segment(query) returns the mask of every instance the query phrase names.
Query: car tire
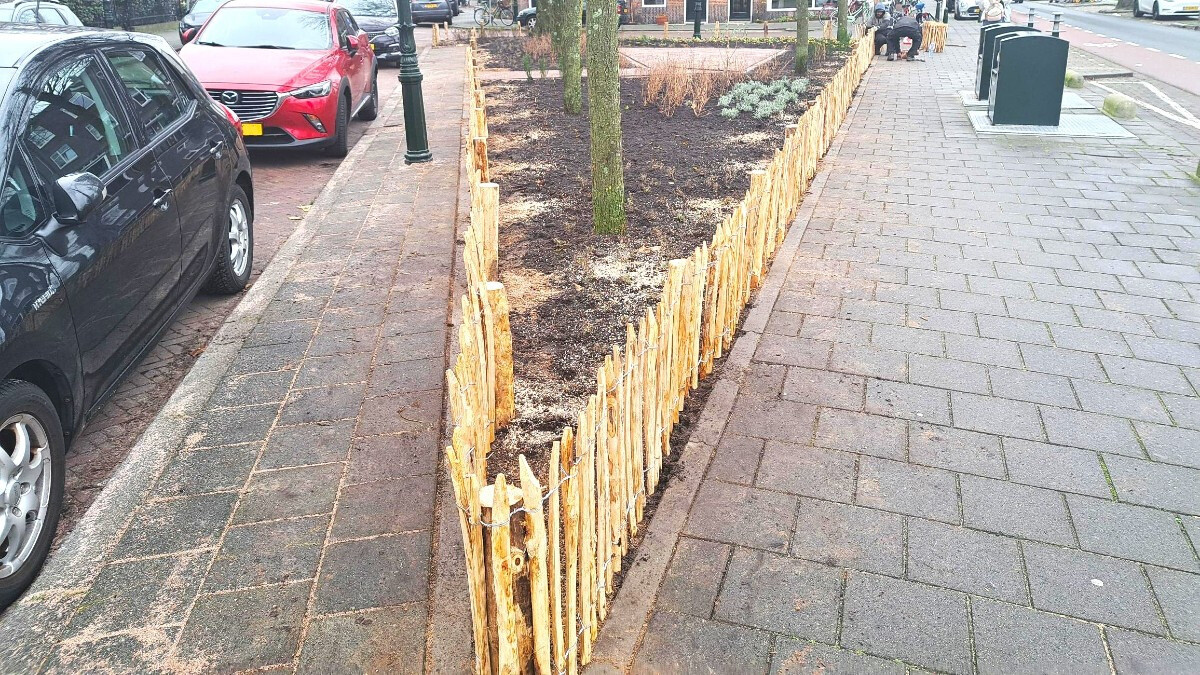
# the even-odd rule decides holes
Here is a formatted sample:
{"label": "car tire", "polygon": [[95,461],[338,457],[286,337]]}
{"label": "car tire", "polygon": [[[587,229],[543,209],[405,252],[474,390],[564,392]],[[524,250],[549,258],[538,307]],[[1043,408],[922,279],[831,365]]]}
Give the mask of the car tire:
{"label": "car tire", "polygon": [[1152,18],[1156,21],[1161,20],[1160,7],[1158,2],[1155,2],[1152,7]]}
{"label": "car tire", "polygon": [[253,232],[253,214],[248,197],[242,188],[236,184],[231,187],[229,202],[225,212],[224,226],[216,264],[203,289],[206,293],[229,295],[243,291],[249,280],[253,264],[254,239]]}
{"label": "car tire", "polygon": [[372,75],[370,97],[369,101],[361,107],[356,117],[361,121],[373,121],[378,117],[379,104],[378,71],[373,71]]}
{"label": "car tire", "polygon": [[334,137],[326,149],[326,154],[335,157],[345,157],[348,152],[348,129],[350,118],[350,103],[348,93],[343,91],[339,96],[338,110]]}
{"label": "car tire", "polygon": [[1146,14],[1140,9],[1140,5],[1138,0],[1134,0],[1133,7],[1133,15],[1138,18],[1142,17]]}
{"label": "car tire", "polygon": [[[10,470],[0,477],[1,494],[15,497],[13,504],[4,503],[4,517],[22,517],[27,523],[24,533],[16,543],[18,562],[10,557],[10,548],[15,543],[7,540],[0,542],[0,572],[7,575],[0,578],[0,610],[12,604],[33,582],[45,561],[56,530],[61,511],[65,476],[65,443],[57,410],[43,390],[31,383],[19,380],[5,380],[0,385],[0,445],[21,470]],[[27,441],[26,458],[22,460],[16,456],[19,452],[16,431],[20,427]],[[39,467],[36,479],[25,483],[20,480],[27,477]]]}

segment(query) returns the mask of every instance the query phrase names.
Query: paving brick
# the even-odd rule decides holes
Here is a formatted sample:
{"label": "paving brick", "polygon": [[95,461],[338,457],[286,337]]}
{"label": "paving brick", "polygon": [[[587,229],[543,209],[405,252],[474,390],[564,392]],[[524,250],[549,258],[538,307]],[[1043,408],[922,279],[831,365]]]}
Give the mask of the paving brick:
{"label": "paving brick", "polygon": [[99,662],[117,672],[135,672],[150,675],[168,675],[170,671],[164,665],[168,660],[178,632],[178,628],[144,628],[134,634],[119,634],[88,641],[73,641],[61,643],[53,649],[47,661],[42,667],[42,672],[53,673],[68,673],[85,672]]}
{"label": "paving brick", "polygon": [[1056,325],[1049,326],[1055,345],[1062,348],[1101,354],[1108,354],[1120,356],[1133,356],[1132,352],[1120,333],[1098,329]]}
{"label": "paving brick", "polygon": [[838,316],[843,319],[872,323],[898,325],[904,323],[905,309],[902,304],[870,300],[844,299]]}
{"label": "paving brick", "polygon": [[327,514],[299,519],[276,521],[233,527],[228,530],[211,568],[205,587],[208,592],[306,579],[314,577],[330,520]]}
{"label": "paving brick", "polygon": [[968,674],[972,670],[968,642],[967,611],[965,597],[959,593],[933,588],[910,582],[862,573],[851,573],[846,590],[841,644],[847,648],[899,659],[937,671]]}
{"label": "paving brick", "polygon": [[963,292],[952,290],[942,290],[939,294],[941,308],[960,311],[1003,316],[1007,314],[1003,298],[985,294],[969,292]]}
{"label": "paving brick", "polygon": [[822,368],[827,365],[832,347],[832,343],[822,340],[815,340],[804,338],[794,338],[764,333],[754,357],[758,361],[813,368]]}
{"label": "paving brick", "polygon": [[283,400],[293,380],[295,373],[291,371],[277,371],[273,372],[229,376],[220,383],[210,398],[208,405],[212,407],[234,407],[277,402]]}
{"label": "paving brick", "polygon": [[705,618],[710,618],[733,550],[732,546],[681,536],[656,598],[656,607],[663,611],[683,613]]}
{"label": "paving brick", "polygon": [[1193,467],[1200,470],[1200,431],[1178,427],[1136,422],[1134,426],[1149,456],[1154,460]]}
{"label": "paving brick", "polygon": [[431,529],[433,519],[435,485],[432,480],[383,480],[346,486],[340,496],[331,534],[333,540],[340,540]]}
{"label": "paving brick", "polygon": [[301,364],[299,373],[296,377],[295,388],[306,388],[365,381],[370,370],[372,354],[367,351],[353,354],[306,358]]}
{"label": "paving brick", "polygon": [[762,458],[765,441],[760,439],[734,434],[727,431],[722,437],[715,451],[709,470],[710,474],[728,482],[749,485],[754,482]]}
{"label": "paving brick", "polygon": [[273,429],[264,449],[257,468],[262,470],[340,461],[346,457],[354,427],[354,420],[344,420],[336,422],[321,422],[291,426],[278,426]]}
{"label": "paving brick", "polygon": [[795,636],[822,640],[828,643],[835,640],[842,578],[840,571],[835,568],[761,551],[739,548],[734,551],[716,607],[714,618],[726,621]]}
{"label": "paving brick", "polygon": [[1026,588],[1016,540],[920,519],[908,519],[908,558],[907,575],[909,579],[1020,604],[1028,604]]}
{"label": "paving brick", "polygon": [[185,441],[188,447],[206,447],[254,442],[264,439],[275,419],[279,408],[278,403],[237,408],[207,411],[199,416],[194,429]]}
{"label": "paving brick", "polygon": [[979,332],[981,336],[986,337],[1009,340],[1020,343],[1029,343],[1050,345],[1050,335],[1045,324],[1039,321],[1031,321],[1024,319],[986,315],[979,315],[978,320]]}
{"label": "paving brick", "polygon": [[[843,502],[851,502],[855,485],[856,456],[850,453],[772,441],[767,443],[757,481],[757,486],[773,490]],[[711,467],[709,475],[725,480],[720,473],[713,474]]]}
{"label": "paving brick", "polygon": [[1004,461],[1001,452],[1000,438],[994,436],[947,427],[923,424],[912,424],[909,430],[909,460],[914,463],[956,471],[1001,478],[1005,475]]}
{"label": "paving brick", "polygon": [[[159,479],[154,495],[158,497],[167,497],[203,493],[224,490],[236,490],[242,487],[253,468],[261,447],[260,442],[240,445],[225,446],[178,453],[171,461]],[[219,465],[220,471],[214,471]]]}
{"label": "paving brick", "polygon": [[883,416],[825,408],[820,411],[814,442],[818,446],[881,457],[903,459],[905,452],[906,422]]}
{"label": "paving brick", "polygon": [[1044,438],[1042,426],[1037,407],[1031,403],[993,396],[981,396],[969,393],[955,392],[951,396],[954,413],[954,425],[961,428],[995,434],[1004,434],[1037,440]]}
{"label": "paving brick", "polygon": [[350,449],[350,467],[346,483],[351,484],[391,478],[432,475],[440,458],[440,449],[435,432],[429,431],[378,436],[354,439]]}
{"label": "paving brick", "polygon": [[906,354],[902,352],[866,346],[845,344],[834,344],[829,365],[830,370],[848,373],[899,380],[904,380],[908,373]]}
{"label": "paving brick", "polygon": [[383,608],[354,614],[320,618],[313,621],[309,629],[296,673],[304,674],[323,674],[337,672],[381,672],[411,674],[424,672],[426,604],[418,602],[396,607]]}
{"label": "paving brick", "polygon": [[423,573],[429,567],[431,533],[424,531],[371,538],[331,544],[327,546],[318,581],[313,612],[323,614],[394,605],[425,600],[428,593],[428,577]]}
{"label": "paving brick", "polygon": [[909,358],[910,378],[911,383],[953,390],[985,394],[990,392],[989,383],[985,367],[979,364],[949,359],[931,357],[913,353]]}
{"label": "paving brick", "polygon": [[864,456],[860,462],[856,500],[858,504],[900,513],[954,523],[959,522],[959,508],[954,475],[946,471]]}
{"label": "paving brick", "polygon": [[766,672],[769,663],[772,636],[767,632],[670,612],[656,611],[649,621],[645,639],[633,663],[633,672]]}
{"label": "paving brick", "polygon": [[983,364],[1018,368],[1022,367],[1021,356],[1016,343],[994,339],[952,334],[947,334],[945,338],[946,342],[946,353],[949,358]]}
{"label": "paving brick", "polygon": [[903,675],[906,669],[903,664],[893,661],[827,645],[812,641],[803,641],[791,638],[780,638],[777,643],[771,669],[772,675],[797,675],[809,673],[820,673],[828,675]]}
{"label": "paving brick", "polygon": [[868,413],[941,424],[950,424],[950,393],[944,390],[921,386],[889,381],[871,379],[866,382],[866,404],[865,408]]}
{"label": "paving brick", "polygon": [[735,403],[727,426],[749,436],[800,443],[807,443],[811,438],[817,415],[817,407],[810,404],[786,401],[761,400],[742,396]]}
{"label": "paving brick", "polygon": [[1070,495],[1067,499],[1079,538],[1081,548],[1094,552],[1196,572],[1200,572],[1200,564],[1195,559],[1191,548],[1174,516],[1164,511],[1080,496]]}
{"label": "paving brick", "polygon": [[358,413],[364,397],[364,386],[360,384],[345,384],[293,391],[288,396],[279,417],[280,424],[297,424],[339,420],[355,417]]}
{"label": "paving brick", "polygon": [[1153,567],[1147,567],[1147,571],[1172,637],[1200,643],[1200,575]]}
{"label": "paving brick", "polygon": [[153,555],[207,547],[216,543],[233,507],[236,495],[227,493],[212,493],[185,497],[142,505],[135,512],[131,524],[117,546],[121,556],[130,557]]}
{"label": "paving brick", "polygon": [[1193,395],[1194,393],[1179,367],[1150,361],[1105,355],[1100,355],[1100,359],[1110,380],[1115,383],[1152,389],[1162,392],[1167,392],[1185,395]]}
{"label": "paving brick", "polygon": [[1005,300],[1009,315],[1016,318],[1069,325],[1077,325],[1079,321],[1073,308],[1069,305],[1032,300],[1012,298]]}
{"label": "paving brick", "polygon": [[788,366],[758,362],[751,362],[747,368],[744,380],[745,384],[740,388],[742,396],[758,399],[776,399],[782,396],[784,383],[788,372]]}
{"label": "paving brick", "polygon": [[1038,372],[1103,381],[1106,377],[1095,354],[1065,349],[1026,344],[1021,346],[1020,352],[1026,367],[1030,370]]}
{"label": "paving brick", "polygon": [[973,633],[979,673],[983,675],[994,673],[1033,673],[1068,672],[1100,675],[1111,671],[1099,628],[1093,624],[981,598],[972,600],[972,615]]}
{"label": "paving brick", "polygon": [[[177,658],[203,664],[214,671],[227,672],[252,669],[278,664],[290,664],[298,646],[309,595],[310,581],[284,585],[261,587],[214,595],[201,596],[197,601],[184,627],[176,649]],[[256,639],[246,639],[251,634]]]}
{"label": "paving brick", "polygon": [[1191,468],[1166,465],[1128,457],[1106,456],[1105,461],[1121,501],[1162,508],[1194,515],[1200,515],[1200,471]]}
{"label": "paving brick", "polygon": [[326,513],[332,511],[343,469],[343,462],[329,464],[273,470],[254,474],[247,486],[247,492],[239,503],[233,522],[238,524]]}
{"label": "paving brick", "polygon": [[282,322],[262,322],[252,330],[243,343],[244,347],[256,347],[281,344],[297,344],[307,346],[317,326],[317,320],[298,320]]}
{"label": "paving brick", "polygon": [[1079,380],[1075,382],[1075,390],[1084,409],[1093,412],[1154,422],[1166,423],[1170,421],[1165,409],[1156,394],[1150,390],[1083,380]]}
{"label": "paving brick", "polygon": [[1040,409],[1049,442],[1080,448],[1133,456],[1144,456],[1129,421],[1123,418],[1049,406]]}
{"label": "paving brick", "polygon": [[1200,345],[1193,342],[1187,342],[1143,336],[1131,335],[1126,337],[1134,356],[1142,359],[1190,367],[1200,366]]}
{"label": "paving brick", "polygon": [[944,355],[943,335],[940,331],[902,326],[896,326],[877,324],[872,333],[872,344],[879,347],[912,353],[923,354],[933,356],[940,356]]}
{"label": "paving brick", "polygon": [[787,551],[797,501],[796,497],[768,491],[727,484],[707,479],[701,486],[692,507],[685,532],[698,537],[780,552]]}
{"label": "paving brick", "polygon": [[1162,394],[1162,400],[1177,425],[1191,429],[1200,429],[1200,397],[1168,394]]}
{"label": "paving brick", "polygon": [[1073,408],[1079,406],[1068,379],[1064,377],[1033,371],[1004,368],[991,368],[989,374],[993,393],[999,397]]}
{"label": "paving brick", "polygon": [[804,321],[805,315],[793,312],[776,310],[771,313],[764,331],[768,333],[794,337],[798,336]]}
{"label": "paving brick", "polygon": [[965,475],[960,478],[963,507],[963,524],[969,527],[1007,535],[1072,546],[1074,541],[1065,505],[1059,493],[1009,482]]}
{"label": "paving brick", "polygon": [[783,386],[782,395],[783,399],[852,410],[862,409],[864,396],[864,381],[862,377],[831,371],[792,367],[787,369],[787,375]]}
{"label": "paving brick", "polygon": [[791,555],[826,564],[897,576],[903,571],[903,520],[901,516],[878,510],[811,499],[801,501],[791,547]]}
{"label": "paving brick", "polygon": [[1109,645],[1112,652],[1112,660],[1117,672],[1141,675],[1150,675],[1158,673],[1192,673],[1200,671],[1200,646],[1162,639],[1128,631],[1113,629],[1106,630]]}
{"label": "paving brick", "polygon": [[442,415],[442,395],[440,390],[418,392],[408,392],[387,396],[375,396],[364,400],[359,415],[358,434],[365,435],[415,433],[433,430]]}
{"label": "paving brick", "polygon": [[103,567],[63,634],[69,638],[93,636],[135,627],[156,626],[183,621],[190,602],[201,582],[212,555],[210,551],[186,553],[110,564]]}
{"label": "paving brick", "polygon": [[1139,566],[1135,563],[1085,552],[1032,543],[1024,546],[1034,607],[1079,618],[1161,634],[1165,632],[1157,615],[1149,588]]}
{"label": "paving brick", "polygon": [[1076,307],[1075,311],[1084,327],[1114,330],[1124,333],[1148,335],[1152,333],[1146,318],[1140,315],[1117,311],[1085,307]]}
{"label": "paving brick", "polygon": [[1009,477],[1014,482],[1066,492],[1078,493],[1103,498],[1111,498],[1110,488],[1095,452],[1025,440],[1008,438],[1004,442],[1004,454]]}

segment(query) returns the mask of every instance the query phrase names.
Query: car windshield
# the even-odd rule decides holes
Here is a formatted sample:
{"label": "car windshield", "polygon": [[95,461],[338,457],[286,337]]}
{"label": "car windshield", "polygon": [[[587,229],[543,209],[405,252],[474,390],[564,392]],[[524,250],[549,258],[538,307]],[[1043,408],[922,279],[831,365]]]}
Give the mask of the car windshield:
{"label": "car windshield", "polygon": [[199,0],[191,7],[190,12],[204,14],[210,14],[216,10],[224,0]]}
{"label": "car windshield", "polygon": [[397,16],[397,8],[394,2],[390,0],[339,0],[339,4],[349,9],[352,14],[357,17],[365,16],[372,17],[393,17]]}
{"label": "car windshield", "polygon": [[322,50],[332,47],[332,36],[329,15],[321,12],[281,8],[247,7],[230,7],[226,6],[215,12],[196,40],[196,44],[223,47],[306,50]]}

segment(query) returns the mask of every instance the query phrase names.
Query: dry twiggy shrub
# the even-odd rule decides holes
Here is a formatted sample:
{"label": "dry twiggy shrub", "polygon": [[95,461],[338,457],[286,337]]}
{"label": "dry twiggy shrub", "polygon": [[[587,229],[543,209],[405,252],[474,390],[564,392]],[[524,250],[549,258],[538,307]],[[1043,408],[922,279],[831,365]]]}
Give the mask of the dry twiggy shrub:
{"label": "dry twiggy shrub", "polygon": [[667,117],[671,117],[674,113],[687,99],[691,86],[691,79],[685,70],[677,64],[673,62],[668,65],[667,80],[659,101],[659,110]]}
{"label": "dry twiggy shrub", "polygon": [[660,63],[652,66],[649,70],[647,76],[643,81],[643,87],[642,98],[643,106],[648,107],[656,103],[663,91],[667,81],[669,64],[665,63]]}
{"label": "dry twiggy shrub", "polygon": [[553,49],[549,35],[540,35],[526,39],[522,47],[524,52],[536,63],[544,60],[549,61],[552,57]]}

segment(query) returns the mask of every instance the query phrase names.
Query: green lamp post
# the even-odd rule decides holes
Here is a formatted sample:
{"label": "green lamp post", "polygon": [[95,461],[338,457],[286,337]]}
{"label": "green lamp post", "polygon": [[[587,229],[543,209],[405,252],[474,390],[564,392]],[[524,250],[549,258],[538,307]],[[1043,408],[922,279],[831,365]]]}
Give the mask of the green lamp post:
{"label": "green lamp post", "polygon": [[427,162],[433,158],[429,148],[422,88],[421,84],[423,77],[419,69],[414,33],[415,25],[412,20],[411,0],[396,0],[400,48],[399,69],[398,79],[401,85],[406,139],[405,162],[409,164]]}

